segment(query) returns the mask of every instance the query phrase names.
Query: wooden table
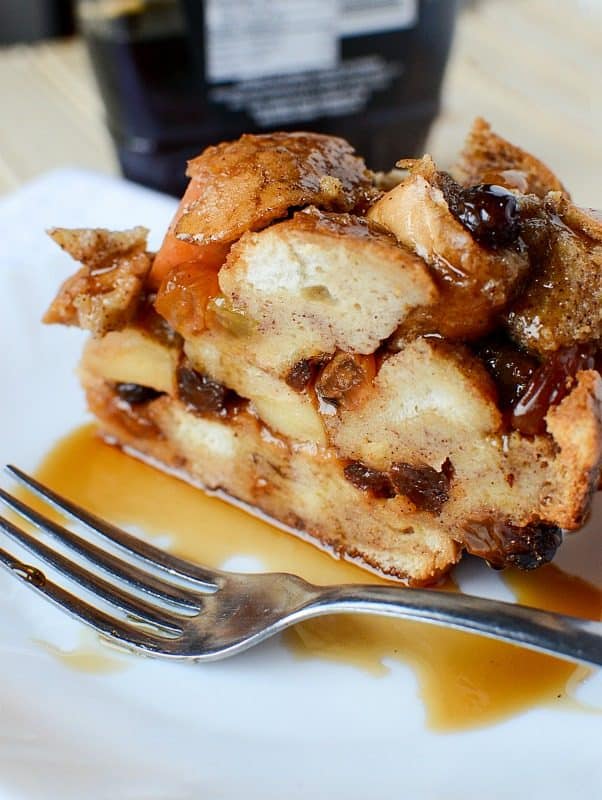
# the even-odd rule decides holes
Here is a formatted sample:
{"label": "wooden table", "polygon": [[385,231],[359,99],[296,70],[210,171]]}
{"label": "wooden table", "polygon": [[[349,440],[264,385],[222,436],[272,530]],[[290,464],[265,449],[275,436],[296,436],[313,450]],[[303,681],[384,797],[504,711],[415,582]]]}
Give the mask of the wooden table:
{"label": "wooden table", "polygon": [[[537,154],[558,172],[579,203],[602,207],[602,106],[601,97],[602,57],[602,0],[477,0],[466,6],[459,18],[454,47],[445,82],[443,110],[430,135],[429,150],[443,166],[451,162],[474,115],[487,118],[499,132]],[[119,172],[103,120],[103,110],[81,40],[73,40],[0,50],[0,96],[2,100],[2,123],[0,127],[0,192],[7,192],[45,170],[62,165],[75,165],[109,173]]]}

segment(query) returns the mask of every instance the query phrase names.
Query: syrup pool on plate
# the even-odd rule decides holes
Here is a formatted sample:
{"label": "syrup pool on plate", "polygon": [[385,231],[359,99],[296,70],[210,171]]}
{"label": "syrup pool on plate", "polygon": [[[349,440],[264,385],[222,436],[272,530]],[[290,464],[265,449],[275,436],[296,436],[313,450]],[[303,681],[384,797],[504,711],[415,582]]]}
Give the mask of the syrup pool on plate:
{"label": "syrup pool on plate", "polygon": [[[388,673],[387,661],[396,660],[410,665],[416,673],[429,727],[439,730],[456,730],[492,723],[540,704],[562,704],[571,688],[588,676],[588,669],[555,658],[482,637],[421,623],[355,615],[342,615],[309,620],[285,632],[282,640],[298,658],[321,658],[354,665],[376,676]],[[58,443],[35,472],[38,479],[93,512],[117,524],[134,526],[151,536],[169,537],[171,550],[183,557],[218,568],[234,556],[258,559],[266,570],[291,571],[314,583],[388,583],[387,581],[333,557],[249,514],[138,461],[100,440],[91,424],[78,429]],[[602,590],[549,564],[535,573],[504,572],[503,579],[520,603],[597,620],[602,619]],[[455,591],[452,580],[437,589]],[[65,661],[78,669],[78,657],[73,656]],[[84,658],[88,670],[92,662]]]}

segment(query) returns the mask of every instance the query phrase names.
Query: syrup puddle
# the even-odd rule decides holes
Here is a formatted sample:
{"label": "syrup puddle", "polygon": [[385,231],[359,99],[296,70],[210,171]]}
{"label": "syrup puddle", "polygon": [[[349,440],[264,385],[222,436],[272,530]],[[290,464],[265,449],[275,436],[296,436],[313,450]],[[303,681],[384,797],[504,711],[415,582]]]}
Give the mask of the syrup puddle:
{"label": "syrup puddle", "polygon": [[127,661],[116,656],[109,655],[111,646],[102,647],[103,640],[88,628],[81,628],[79,642],[73,648],[62,648],[45,640],[35,639],[34,642],[56,659],[68,667],[78,671],[93,674],[105,674],[121,672],[125,670],[128,665]]}
{"label": "syrup puddle", "polygon": [[[391,660],[410,665],[417,675],[429,727],[442,731],[472,728],[504,719],[534,706],[551,704],[558,708],[580,705],[569,697],[589,673],[588,669],[544,655],[485,638],[420,623],[362,616],[344,615],[313,619],[285,632],[283,640],[297,657],[326,659],[356,666],[374,675],[386,675]],[[134,525],[150,536],[163,536],[169,531],[173,553],[217,568],[233,557],[259,559],[266,569],[293,572],[315,583],[388,583],[350,564],[340,561],[246,513],[131,458],[97,438],[91,425],[82,427],[63,439],[48,455],[36,473],[38,479],[88,509],[118,524]],[[503,579],[520,603],[597,620],[602,619],[602,591],[579,578],[564,573],[555,566],[547,566],[535,573],[504,572]],[[88,671],[108,668],[97,645],[87,656],[88,648],[58,655],[68,665]],[[454,591],[452,581],[440,588]]]}

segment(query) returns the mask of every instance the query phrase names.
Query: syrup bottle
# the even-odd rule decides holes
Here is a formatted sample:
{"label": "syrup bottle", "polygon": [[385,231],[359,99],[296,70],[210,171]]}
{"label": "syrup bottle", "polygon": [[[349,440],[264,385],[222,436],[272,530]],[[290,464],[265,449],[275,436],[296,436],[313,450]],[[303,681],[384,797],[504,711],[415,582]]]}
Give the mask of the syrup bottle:
{"label": "syrup bottle", "polygon": [[429,126],[439,110],[440,87],[451,41],[456,8],[455,0],[203,0],[79,0],[79,17],[106,110],[108,124],[125,177],[179,196],[185,187],[184,163],[210,144],[238,137],[241,133],[280,130],[312,130],[347,137],[373,170],[390,170],[398,158],[421,153]]}

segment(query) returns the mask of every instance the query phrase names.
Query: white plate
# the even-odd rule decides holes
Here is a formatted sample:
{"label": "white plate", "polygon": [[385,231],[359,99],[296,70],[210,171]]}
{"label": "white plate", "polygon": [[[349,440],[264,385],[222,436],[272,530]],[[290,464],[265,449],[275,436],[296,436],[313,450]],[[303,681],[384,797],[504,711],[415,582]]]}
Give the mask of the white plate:
{"label": "white plate", "polygon": [[[566,709],[536,708],[497,725],[448,735],[428,731],[412,672],[394,661],[386,677],[373,677],[350,666],[314,660],[299,661],[277,641],[228,661],[200,666],[167,663],[123,655],[124,670],[107,674],[89,674],[68,668],[35,642],[39,639],[67,645],[78,641],[82,629],[3,572],[0,577],[0,798],[91,798],[155,799],[240,798],[263,800],[340,798],[344,800],[391,797],[472,800],[516,798],[598,798],[602,796],[601,715]],[[141,223],[152,229],[151,244],[156,247],[175,206],[172,200],[118,180],[64,169],[47,175],[0,202],[0,329],[1,333],[0,458],[32,469],[59,437],[87,418],[83,400],[73,373],[83,339],[79,331],[42,327],[38,321],[61,278],[73,271],[73,264],[42,233],[49,225],[124,227]],[[562,562],[592,580],[602,578],[600,526],[592,522],[589,531],[566,544]],[[598,672],[578,692],[590,705],[602,706],[602,675]],[[482,590],[496,593],[495,576]]]}

